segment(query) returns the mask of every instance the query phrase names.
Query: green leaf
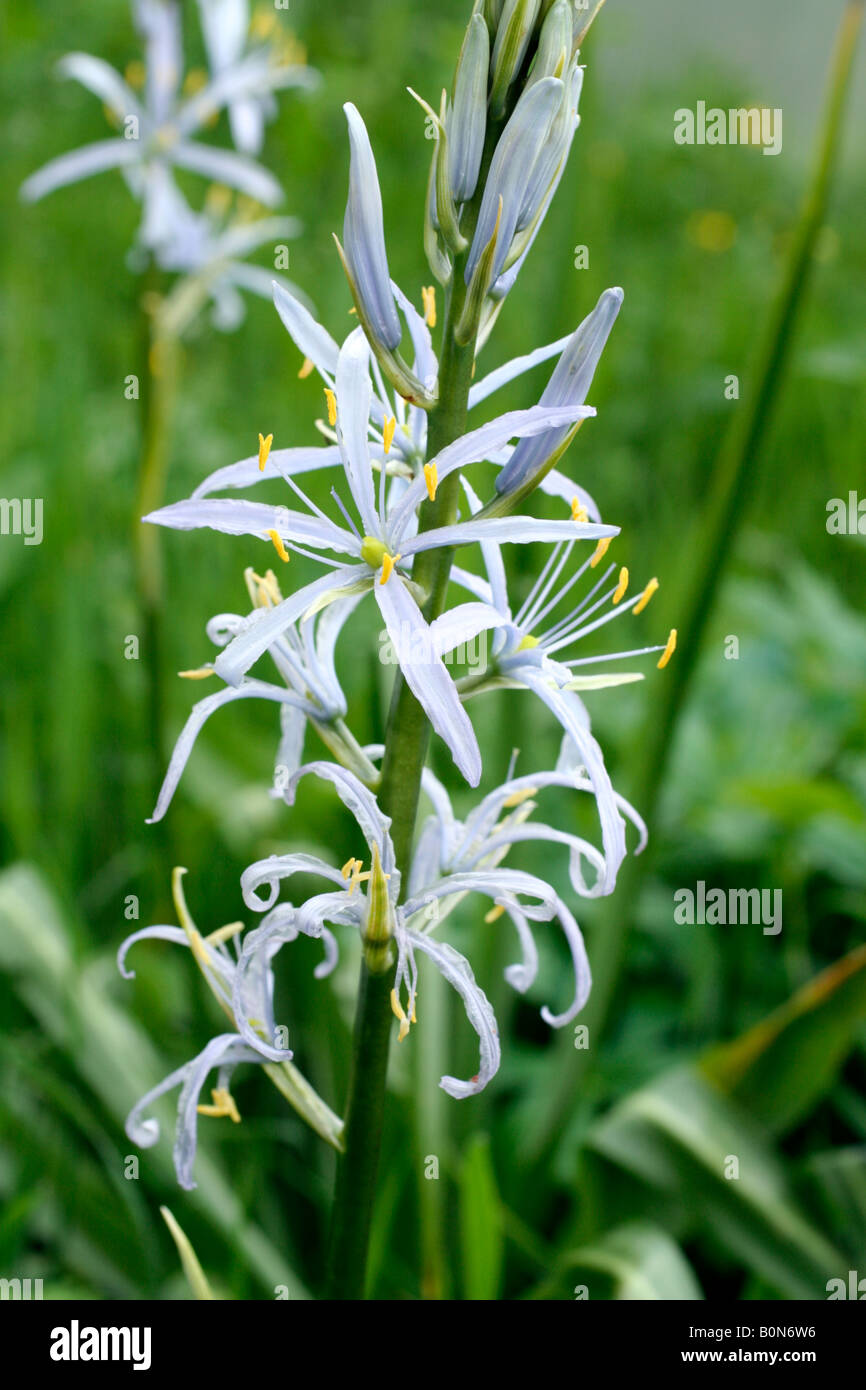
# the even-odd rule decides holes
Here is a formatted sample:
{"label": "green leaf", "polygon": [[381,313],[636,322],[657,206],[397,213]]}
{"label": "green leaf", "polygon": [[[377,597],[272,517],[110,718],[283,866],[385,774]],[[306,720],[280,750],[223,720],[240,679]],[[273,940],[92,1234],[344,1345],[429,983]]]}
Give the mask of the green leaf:
{"label": "green leaf", "polygon": [[731,1096],[773,1130],[785,1131],[804,1116],[829,1086],[854,1043],[866,1013],[866,946],[862,946],[832,965],[796,993],[786,1003],[739,1038],[712,1050],[700,1061],[701,1072],[724,1093]]}
{"label": "green leaf", "polygon": [[487,1138],[479,1135],[471,1140],[464,1157],[459,1182],[459,1207],[464,1296],[468,1300],[495,1300],[499,1295],[502,1276],[504,1239],[503,1232],[503,1216]]}
{"label": "green leaf", "polygon": [[[117,988],[113,963],[100,956],[81,968],[73,958],[68,944],[74,936],[44,878],[33,866],[18,864],[0,873],[0,968],[13,977],[16,993],[34,1017],[45,1038],[74,1062],[84,1088],[89,1088],[114,1117],[123,1145],[122,1124],[131,1106],[169,1070],[149,1038],[129,1014],[114,1004],[108,990]],[[287,1286],[292,1300],[310,1297],[304,1286],[287,1264],[284,1254],[273,1246],[265,1232],[247,1218],[224,1166],[200,1151],[196,1166],[197,1189],[186,1197],[186,1203],[234,1248],[265,1287]],[[175,1182],[168,1139],[174,1123],[173,1106],[156,1104],[163,1137],[141,1162],[162,1183]]]}
{"label": "green leaf", "polygon": [[842,1267],[843,1257],[798,1207],[779,1159],[747,1115],[740,1113],[691,1068],[678,1068],[628,1097],[589,1131],[588,1146],[659,1193],[676,1197],[677,1208],[692,1229],[705,1233],[788,1298],[823,1298],[826,1280]]}
{"label": "green leaf", "polygon": [[619,1226],[565,1256],[568,1271],[574,1277],[586,1272],[603,1276],[603,1287],[597,1292],[598,1282],[586,1284],[589,1297],[613,1298],[620,1301],[651,1300],[691,1301],[703,1299],[703,1294],[694,1272],[679,1246],[666,1231],[649,1222],[637,1221]]}
{"label": "green leaf", "polygon": [[182,1267],[196,1300],[203,1301],[214,1301],[214,1296],[209,1283],[191,1243],[167,1206],[161,1206],[160,1211],[177,1248]]}

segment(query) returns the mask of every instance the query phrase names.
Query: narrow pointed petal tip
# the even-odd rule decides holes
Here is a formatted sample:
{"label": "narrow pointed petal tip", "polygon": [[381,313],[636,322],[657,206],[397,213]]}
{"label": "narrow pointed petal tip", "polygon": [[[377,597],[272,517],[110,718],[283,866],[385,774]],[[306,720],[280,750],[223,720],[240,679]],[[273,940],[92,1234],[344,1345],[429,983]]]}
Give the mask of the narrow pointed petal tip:
{"label": "narrow pointed petal tip", "polygon": [[347,119],[350,143],[349,191],[344,222],[344,250],[356,291],[363,305],[372,329],[379,341],[390,351],[395,351],[402,335],[391,287],[384,236],[382,203],[375,160],[365,125],[353,103],[345,103],[343,109]]}

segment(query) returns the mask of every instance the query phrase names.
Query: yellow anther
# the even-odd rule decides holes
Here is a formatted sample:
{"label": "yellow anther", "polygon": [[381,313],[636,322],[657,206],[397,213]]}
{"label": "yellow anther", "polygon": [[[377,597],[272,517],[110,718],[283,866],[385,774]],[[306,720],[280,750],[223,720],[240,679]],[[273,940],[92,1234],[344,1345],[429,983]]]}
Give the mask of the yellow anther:
{"label": "yellow anther", "polygon": [[223,184],[215,183],[209,186],[206,195],[206,205],[209,212],[218,217],[226,215],[231,207],[233,195],[232,190]]}
{"label": "yellow anther", "polygon": [[275,548],[281,560],[287,563],[290,558],[289,554],[277,529],[268,529],[267,534]]}
{"label": "yellow anther", "polygon": [[485,914],[484,920],[486,924],[491,924],[500,918],[505,912],[505,907],[501,904],[497,904]]}
{"label": "yellow anther", "polygon": [[393,556],[386,552],[382,559],[382,574],[379,581],[380,585],[384,585],[390,577],[396,564],[401,558],[401,553]]}
{"label": "yellow anther", "polygon": [[670,633],[664,650],[657,664],[657,669],[664,669],[668,663],[676,648],[677,638],[677,629],[672,629]]}
{"label": "yellow anther", "polygon": [[333,390],[326,387],[324,393],[326,398],[329,424],[332,428],[336,425],[337,417],[337,405],[336,396]]}
{"label": "yellow anther", "polygon": [[502,809],[510,809],[520,805],[537,794],[538,788],[534,787],[531,787],[513,792],[510,796],[505,799],[502,804]]}
{"label": "yellow anther", "polygon": [[600,562],[606,553],[612,541],[613,537],[604,537],[599,540],[595,551],[590,561],[590,568],[595,568]]}
{"label": "yellow anther", "polygon": [[657,578],[653,577],[646,586],[633,609],[634,614],[639,614],[647,605],[659,587],[659,583]]}
{"label": "yellow anther", "polygon": [[256,8],[253,14],[250,27],[250,31],[253,36],[259,38],[268,38],[279,28],[277,17],[272,8],[263,5]]}
{"label": "yellow anther", "polygon": [[354,892],[355,888],[362,882],[369,880],[371,871],[361,872],[364,861],[351,857],[344,865],[341,870],[341,875],[349,884],[348,890],[350,895]]}
{"label": "yellow anther", "polygon": [[589,519],[588,512],[585,506],[580,502],[578,497],[575,496],[572,500],[571,507],[571,519],[577,523],[586,523]]}
{"label": "yellow anther", "polygon": [[301,381],[305,379],[314,371],[314,363],[309,357],[305,357],[301,367],[298,372],[298,377]]}
{"label": "yellow anther", "polygon": [[437,320],[436,297],[435,285],[427,287],[422,287],[422,297],[425,321],[431,329],[436,327]]}
{"label": "yellow anther", "polygon": [[524,636],[517,649],[518,652],[535,648],[539,645],[539,639],[529,634]]}
{"label": "yellow anther", "polygon": [[626,567],[622,567],[620,571],[618,583],[612,601],[614,605],[618,604],[622,599],[627,591],[629,580],[629,572]]}
{"label": "yellow anther", "polygon": [[200,668],[180,671],[177,673],[180,678],[199,680],[205,679],[215,674],[213,666],[205,666]]}
{"label": "yellow anther", "polygon": [[[408,1034],[410,1030],[410,1021],[405,1012],[399,1000],[396,990],[392,988],[390,995],[390,999],[392,1011],[401,1024],[398,1033],[398,1042],[402,1042]],[[414,1022],[414,1008],[412,1021]]]}
{"label": "yellow anther", "polygon": [[192,95],[202,90],[208,84],[208,77],[206,72],[201,68],[194,68],[189,70],[184,80],[183,87],[184,94]]}
{"label": "yellow anther", "polygon": [[424,465],[423,471],[428,494],[430,501],[435,501],[436,494],[438,486],[438,469],[436,463],[432,462]]}
{"label": "yellow anther", "polygon": [[267,462],[273,440],[273,434],[269,433],[266,437],[259,433],[258,438],[259,442],[258,457],[260,471],[263,471]]}
{"label": "yellow anther", "polygon": [[142,61],[134,60],[127,64],[124,74],[126,82],[133,88],[141,88],[145,85],[146,79],[146,69]]}
{"label": "yellow anther", "polygon": [[397,423],[396,418],[392,416],[387,418],[384,424],[383,435],[383,444],[385,455],[389,453],[392,444]]}
{"label": "yellow anther", "polygon": [[216,1088],[211,1092],[214,1105],[197,1105],[197,1112],[202,1115],[219,1118],[228,1117],[235,1123],[240,1123],[241,1118],[234,1100],[229,1091],[223,1088]]}
{"label": "yellow anther", "polygon": [[217,929],[207,935],[205,939],[210,944],[220,944],[227,940],[229,940],[244,930],[244,923],[240,922],[234,922]]}

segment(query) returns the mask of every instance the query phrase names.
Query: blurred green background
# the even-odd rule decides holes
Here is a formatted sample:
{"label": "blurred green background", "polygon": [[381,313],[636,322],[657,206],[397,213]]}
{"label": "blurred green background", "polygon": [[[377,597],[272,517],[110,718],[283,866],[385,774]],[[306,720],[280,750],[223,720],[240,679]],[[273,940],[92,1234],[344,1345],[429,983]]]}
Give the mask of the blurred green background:
{"label": "blurred green background", "polygon": [[[827,534],[827,501],[866,487],[866,270],[862,52],[838,179],[774,420],[680,726],[630,924],[626,961],[607,1029],[584,1054],[540,1023],[538,1005],[570,998],[565,946],[541,926],[539,986],[520,999],[501,980],[516,944],[466,909],[453,934],[495,1006],[503,1039],[503,1068],[482,1098],[453,1103],[435,1088],[441,1071],[471,1074],[473,1039],[458,1010],[419,1007],[419,1026],[394,1056],[371,1283],[377,1297],[539,1298],[825,1298],[827,1279],[866,1272],[866,958],[866,648],[864,536]],[[187,953],[159,944],[137,948],[134,983],[120,981],[112,957],[127,931],[167,917],[170,868],[186,865],[189,907],[204,932],[243,915],[238,876],[250,860],[286,847],[320,849],[340,863],[358,848],[331,793],[304,785],[295,814],[267,796],[278,733],[276,711],[249,702],[219,713],[203,733],[163,827],[146,828],[152,775],[142,663],[124,659],[125,638],[140,631],[130,555],[141,415],[122,387],[139,362],[139,282],[124,264],[137,212],[118,175],[102,175],[25,209],[15,196],[22,179],[53,155],[106,133],[97,101],[51,74],[62,52],[79,47],[123,67],[138,52],[125,1],[0,7],[3,59],[2,496],[44,497],[44,544],[0,539],[3,630],[0,923],[0,1276],[43,1277],[46,1296],[120,1299],[189,1297],[157,1206],[171,1205],[221,1296],[315,1295],[321,1279],[333,1160],[255,1070],[236,1074],[241,1126],[202,1120],[196,1193],[179,1191],[171,1169],[171,1123],[129,1180],[122,1120],[136,1098],[224,1026]],[[675,617],[660,601],[681,582],[721,441],[740,402],[725,400],[725,377],[738,374],[743,395],[803,196],[840,4],[609,0],[583,51],[588,68],[572,162],[543,232],[484,354],[484,369],[573,329],[606,285],[622,284],[626,300],[591,393],[599,417],[582,430],[564,465],[623,530],[615,555],[638,584],[657,573],[663,588],[646,640],[662,640]],[[393,275],[417,301],[429,277],[419,238],[428,149],[408,83],[432,100],[451,76],[468,4],[370,0],[337,9],[294,0],[290,22],[324,81],[313,96],[284,95],[264,153],[304,226],[289,269],[337,338],[350,328],[349,299],[330,236],[341,229],[348,159],[341,102],[353,99],[366,119],[378,160]],[[313,442],[322,403],[318,379],[298,380],[299,356],[268,303],[255,301],[233,336],[202,327],[184,346],[167,497],[183,498],[207,472],[253,452],[260,429],[279,447]],[[167,724],[173,737],[200,692],[172,675],[211,658],[203,625],[216,612],[246,611],[242,568],[269,564],[258,543],[206,533],[165,535]],[[346,1090],[357,943],[344,939],[341,967],[328,983],[311,978],[319,948],[302,940],[279,958],[278,1020],[288,1024],[296,1061],[338,1110]],[[519,772],[551,765],[559,730],[529,696],[509,691],[473,706],[491,788],[519,744]],[[672,113],[701,99],[724,108],[756,103],[784,109],[784,153],[675,146]],[[616,788],[626,796],[666,678],[650,664],[645,683],[588,697]],[[363,605],[339,647],[353,730],[363,741],[381,736],[391,671],[379,663],[373,606]],[[675,924],[673,893],[702,879],[710,886],[783,890],[784,930]],[[593,949],[611,906],[573,901],[562,861],[528,844],[509,861],[552,877],[569,899]],[[544,557],[536,547],[512,547],[511,571],[525,588]],[[544,368],[509,391],[508,408],[532,404],[547,377]],[[472,804],[438,745],[433,762],[464,811]],[[574,805],[552,797],[546,818],[577,827]],[[589,269],[574,270],[575,246],[589,247]],[[312,577],[313,566],[293,560],[293,583]],[[129,894],[140,899],[138,923],[123,916]]]}

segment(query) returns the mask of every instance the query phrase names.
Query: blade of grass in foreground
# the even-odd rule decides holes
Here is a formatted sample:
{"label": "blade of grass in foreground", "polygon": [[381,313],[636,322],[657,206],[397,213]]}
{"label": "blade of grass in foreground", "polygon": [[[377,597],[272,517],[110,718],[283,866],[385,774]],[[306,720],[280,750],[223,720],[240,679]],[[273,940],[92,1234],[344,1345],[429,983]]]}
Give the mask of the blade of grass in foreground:
{"label": "blade of grass in foreground", "polygon": [[[751,379],[754,384],[723,444],[714,472],[710,499],[705,516],[692,539],[693,562],[683,566],[687,589],[675,597],[674,615],[680,638],[658,716],[636,775],[632,799],[652,829],[662,781],[691,684],[702,641],[731,552],[759,474],[760,455],[782,383],[810,273],[816,241],[824,223],[833,173],[837,162],[855,52],[864,13],[864,0],[848,0],[840,26],[831,63],[825,114],[814,167],[793,240],[780,291],[761,341]],[[581,1021],[588,1024],[592,1047],[575,1051],[567,1029],[560,1042],[546,1107],[530,1138],[531,1156],[541,1163],[553,1148],[562,1129],[562,1118],[588,1065],[595,1059],[625,958],[625,947],[639,889],[646,874],[647,853],[639,860],[625,859],[615,892],[600,917],[592,949],[593,991]]]}

